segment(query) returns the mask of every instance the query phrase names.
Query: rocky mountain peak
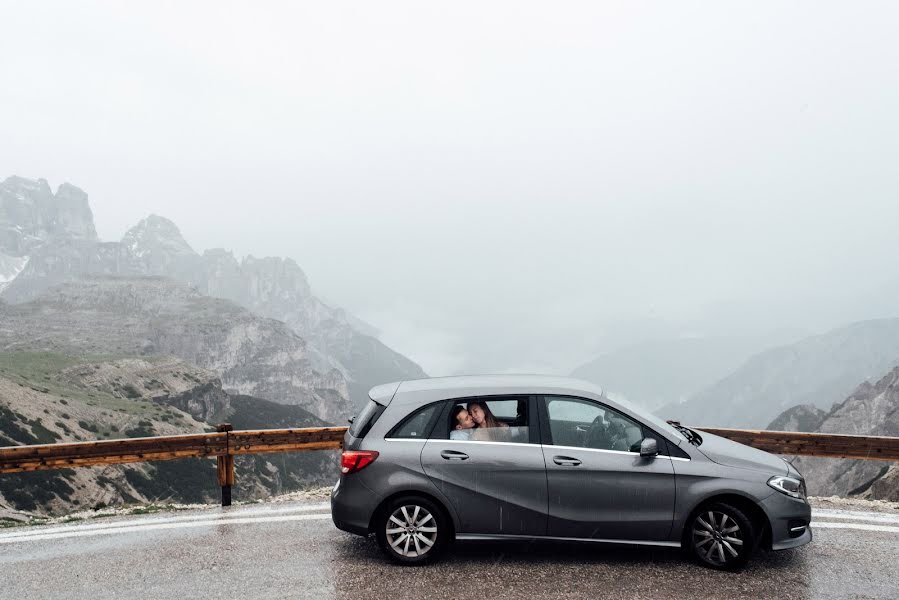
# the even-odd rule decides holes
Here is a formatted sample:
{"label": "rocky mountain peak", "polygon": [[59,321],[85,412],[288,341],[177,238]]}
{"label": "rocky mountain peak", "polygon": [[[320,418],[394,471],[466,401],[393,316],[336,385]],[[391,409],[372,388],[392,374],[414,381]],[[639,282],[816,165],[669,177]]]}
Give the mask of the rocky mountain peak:
{"label": "rocky mountain peak", "polygon": [[290,258],[273,257],[257,258],[248,255],[242,262],[241,268],[250,279],[250,294],[255,302],[295,301],[299,299],[308,299],[311,295],[311,289],[306,276],[302,269]]}
{"label": "rocky mountain peak", "polygon": [[183,237],[178,227],[170,219],[152,214],[128,230],[122,240],[122,244],[136,257],[141,258],[149,253],[169,253],[179,255],[191,255],[196,254]]}
{"label": "rocky mountain peak", "polygon": [[[87,193],[78,187],[64,181],[58,188],[54,197],[58,206],[64,209],[71,209],[79,211],[87,211],[91,216],[92,223],[92,214],[90,210]],[[40,180],[45,185],[46,181]]]}
{"label": "rocky mountain peak", "polygon": [[783,412],[768,425],[767,429],[775,431],[786,431],[809,432],[815,431],[820,426],[827,414],[827,412],[816,407],[810,404],[802,404],[791,408]]}
{"label": "rocky mountain peak", "polygon": [[[419,366],[388,348],[377,339],[377,331],[341,310],[327,305],[314,295],[304,271],[290,258],[248,256],[239,262],[231,252],[219,248],[199,254],[193,250],[172,220],[152,214],[130,229],[120,242],[98,242],[84,192],[64,183],[54,197],[46,181],[13,177],[0,184],[0,295],[10,306],[40,300],[62,310],[88,310],[93,305],[115,313],[117,320],[124,315],[152,315],[173,309],[170,303],[194,310],[201,306],[207,315],[193,313],[194,321],[218,313],[232,314],[233,305],[198,300],[192,293],[230,301],[262,317],[283,322],[298,339],[279,331],[277,343],[293,349],[296,374],[310,371],[306,383],[311,386],[302,398],[293,388],[297,381],[279,389],[271,378],[263,388],[246,387],[259,373],[234,372],[222,383],[240,388],[243,393],[291,403],[300,402],[323,418],[342,420],[349,411],[344,407],[348,384],[354,401],[361,404],[367,400],[367,390],[378,383],[426,376]],[[86,239],[50,235],[45,223],[62,223],[64,228],[72,231],[78,221],[73,218],[36,219],[34,206],[55,205],[63,212],[83,213]],[[173,340],[141,340],[136,346],[123,338],[121,347],[144,354],[156,352],[166,344],[176,345]],[[214,347],[188,357],[220,372],[233,368],[203,363],[204,357],[219,350]],[[239,330],[250,340],[260,340],[260,321]],[[187,285],[183,288],[171,288],[157,279],[160,275]],[[239,353],[240,339],[215,340]],[[337,396],[328,400],[314,391],[320,388],[330,388]],[[187,343],[194,333],[166,333]],[[342,376],[329,383],[318,381],[331,377],[333,368]],[[95,323],[68,323],[74,327],[96,328]],[[82,287],[57,286],[82,279]],[[98,345],[108,352],[106,341]]]}
{"label": "rocky mountain peak", "polygon": [[131,272],[143,275],[166,275],[192,285],[201,285],[204,278],[203,273],[202,258],[190,246],[183,237],[179,229],[171,220],[154,214],[142,220],[125,234],[120,245],[127,259]]}
{"label": "rocky mountain peak", "polygon": [[51,189],[46,179],[40,178],[34,180],[14,175],[9,177],[0,184],[0,187],[4,188],[17,190],[28,195],[47,196],[52,195]]}
{"label": "rocky mountain peak", "polygon": [[[895,367],[874,383],[865,380],[842,402],[834,405],[813,431],[824,433],[896,437],[899,433],[899,367]],[[879,463],[874,461],[816,458],[802,456],[792,462],[806,478],[810,493],[814,495],[845,495],[899,501],[899,466]]]}
{"label": "rocky mountain peak", "polygon": [[87,194],[78,188],[67,183],[61,184],[55,196],[45,179],[32,180],[12,175],[0,184],[0,251],[11,256],[24,256],[33,248],[51,239],[67,239],[97,241],[97,236]]}

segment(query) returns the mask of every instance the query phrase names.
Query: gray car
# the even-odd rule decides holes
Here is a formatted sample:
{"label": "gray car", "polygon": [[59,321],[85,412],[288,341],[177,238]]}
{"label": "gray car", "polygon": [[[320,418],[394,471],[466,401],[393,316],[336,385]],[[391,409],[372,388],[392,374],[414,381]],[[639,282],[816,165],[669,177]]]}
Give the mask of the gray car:
{"label": "gray car", "polygon": [[758,546],[781,551],[811,542],[810,511],[801,474],[781,458],[717,436],[665,422],[624,402],[610,400],[594,384],[566,378],[535,376],[471,376],[405,381],[372,388],[369,402],[353,420],[344,440],[340,477],[331,494],[333,521],[339,529],[362,535],[374,534],[385,553],[397,563],[418,564],[432,560],[453,540],[549,539],[686,548],[703,564],[722,570],[743,566]]}

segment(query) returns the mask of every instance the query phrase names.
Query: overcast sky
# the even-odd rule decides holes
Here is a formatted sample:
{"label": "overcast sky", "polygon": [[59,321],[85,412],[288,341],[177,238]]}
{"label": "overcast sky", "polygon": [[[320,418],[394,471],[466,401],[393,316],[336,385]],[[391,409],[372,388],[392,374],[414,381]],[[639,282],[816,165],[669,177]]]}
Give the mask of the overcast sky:
{"label": "overcast sky", "polygon": [[892,2],[389,2],[5,2],[0,6],[0,179],[12,174],[72,183],[88,191],[101,238],[113,241],[150,212],[172,218],[197,251],[221,246],[242,254],[291,256],[305,269],[316,291],[382,329],[383,339],[436,374],[464,371],[532,370],[566,372],[597,353],[646,337],[818,331],[846,319],[898,315],[874,300],[895,281],[899,254],[899,46],[899,5]]}

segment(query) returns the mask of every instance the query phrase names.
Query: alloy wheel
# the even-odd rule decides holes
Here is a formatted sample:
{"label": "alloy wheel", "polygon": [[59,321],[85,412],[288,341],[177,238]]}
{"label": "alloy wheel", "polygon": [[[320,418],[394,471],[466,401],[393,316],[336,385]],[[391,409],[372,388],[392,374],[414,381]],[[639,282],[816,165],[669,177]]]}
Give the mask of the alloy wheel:
{"label": "alloy wheel", "polygon": [[424,555],[432,549],[437,541],[438,530],[436,521],[432,513],[422,506],[416,505],[403,505],[396,509],[387,520],[386,529],[386,536],[389,547],[400,556],[411,558],[416,558]]}
{"label": "alloy wheel", "polygon": [[737,559],[743,551],[745,542],[744,533],[736,520],[724,512],[713,510],[709,510],[697,516],[694,522],[692,530],[692,539],[696,554],[711,564],[718,566],[724,566]]}

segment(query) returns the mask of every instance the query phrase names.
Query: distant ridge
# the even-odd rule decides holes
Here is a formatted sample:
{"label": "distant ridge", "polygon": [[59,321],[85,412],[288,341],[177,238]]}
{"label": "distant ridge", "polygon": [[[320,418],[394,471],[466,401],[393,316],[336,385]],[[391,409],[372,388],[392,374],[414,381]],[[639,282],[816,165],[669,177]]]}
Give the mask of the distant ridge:
{"label": "distant ridge", "polygon": [[[872,383],[868,381],[863,382],[843,401],[819,417],[819,422],[813,432],[899,437],[899,366]],[[810,494],[821,495],[859,496],[865,498],[899,501],[899,466],[887,462],[803,457],[798,457],[792,462],[806,478]],[[794,414],[803,407],[796,407],[785,414]]]}
{"label": "distant ridge", "polygon": [[862,321],[757,354],[729,375],[680,404],[667,405],[656,411],[661,417],[678,419],[687,424],[729,427],[764,427],[785,410],[799,404],[806,404],[825,410],[846,398],[861,381],[873,381],[899,363],[899,318]]}

